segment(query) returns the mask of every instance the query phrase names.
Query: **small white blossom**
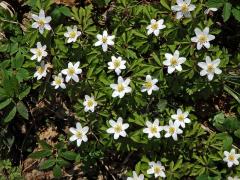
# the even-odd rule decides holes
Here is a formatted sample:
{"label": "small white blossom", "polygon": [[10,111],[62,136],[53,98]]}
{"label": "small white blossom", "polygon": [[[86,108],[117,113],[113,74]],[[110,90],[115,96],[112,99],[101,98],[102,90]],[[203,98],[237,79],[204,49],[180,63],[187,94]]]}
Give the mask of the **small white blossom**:
{"label": "small white blossom", "polygon": [[201,72],[200,70],[200,75],[203,76],[207,75],[209,81],[213,80],[214,74],[221,74],[222,72],[222,70],[218,68],[218,67],[220,63],[220,59],[217,59],[213,61],[210,60],[212,59],[208,56],[206,56],[206,62],[200,62],[199,61],[198,66],[202,68]]}
{"label": "small white blossom", "polygon": [[233,166],[234,165],[239,165],[239,163],[238,159],[240,158],[240,154],[236,154],[235,149],[231,149],[231,150],[230,152],[226,151],[224,151],[224,154],[225,158],[224,156],[223,160],[225,163],[226,161],[229,168]]}
{"label": "small white blossom", "polygon": [[165,167],[163,166],[162,165],[160,161],[157,161],[157,163],[153,162],[149,162],[150,169],[147,170],[147,174],[154,174],[155,178],[160,177],[165,178],[166,176],[164,170],[165,172]]}
{"label": "small white blossom", "polygon": [[197,7],[194,5],[189,3],[191,3],[191,0],[177,0],[177,5],[172,6],[171,9],[175,12],[177,12],[176,17],[176,19],[181,19],[183,17],[191,17],[191,16],[190,12],[194,10]]}
{"label": "small white blossom", "polygon": [[32,24],[32,28],[38,29],[36,28],[38,28],[40,33],[43,34],[44,30],[44,29],[49,30],[51,30],[51,26],[49,25],[49,21],[50,22],[52,18],[49,16],[45,17],[45,13],[44,10],[41,9],[39,13],[39,15],[32,14],[32,18],[37,22],[35,22]]}
{"label": "small white blossom", "polygon": [[171,120],[169,121],[169,125],[164,128],[166,132],[165,137],[167,138],[172,136],[172,137],[176,142],[178,138],[177,136],[178,134],[182,134],[184,132],[179,128],[179,124],[176,122],[172,123],[174,122]]}
{"label": "small white blossom", "polygon": [[74,134],[70,137],[70,141],[77,141],[77,146],[79,147],[81,145],[82,141],[85,142],[87,142],[88,139],[86,135],[89,129],[89,127],[88,126],[82,127],[80,123],[78,121],[76,124],[76,128],[71,127],[70,129],[69,129],[72,134]]}
{"label": "small white blossom", "polygon": [[166,53],[165,56],[166,60],[162,62],[164,63],[163,64],[166,66],[168,66],[168,73],[170,74],[174,72],[175,70],[180,71],[182,71],[182,67],[181,64],[183,64],[186,60],[186,58],[184,57],[179,57],[179,51],[177,50],[173,53],[175,54]]}
{"label": "small white blossom", "polygon": [[97,102],[95,100],[93,96],[91,97],[87,95],[85,95],[85,101],[83,103],[84,107],[85,106],[84,110],[85,112],[89,111],[94,112],[95,107],[97,106]]}
{"label": "small white blossom", "polygon": [[141,92],[146,92],[147,90],[148,95],[151,95],[152,93],[152,91],[156,91],[159,90],[159,87],[155,84],[159,81],[156,79],[151,79],[153,78],[149,75],[147,75],[146,78],[145,82],[142,87],[141,90]]}
{"label": "small white blossom", "polygon": [[56,87],[54,88],[57,89],[60,87],[63,89],[65,89],[66,87],[66,85],[64,83],[64,78],[62,77],[62,73],[59,73],[57,76],[55,75],[52,76],[54,80],[52,81],[51,85]]}
{"label": "small white blossom", "polygon": [[78,68],[80,64],[79,60],[78,62],[76,62],[73,66],[73,63],[71,62],[68,63],[68,68],[63,70],[62,69],[62,74],[66,75],[66,77],[65,81],[68,82],[69,82],[70,79],[72,79],[76,82],[79,82],[79,79],[78,74],[81,74],[82,73],[82,69]]}
{"label": "small white blossom", "polygon": [[116,37],[114,35],[110,36],[108,34],[106,30],[104,30],[103,33],[103,35],[98,34],[96,37],[97,37],[98,41],[93,45],[98,46],[100,46],[101,45],[104,52],[106,52],[108,48],[108,45],[112,46],[114,45],[114,41],[112,40]]}
{"label": "small white blossom", "polygon": [[177,114],[171,115],[171,118],[175,120],[175,124],[176,123],[183,128],[185,128],[185,123],[189,123],[191,122],[189,118],[188,117],[189,113],[187,112],[182,112],[182,111],[181,109],[177,109]]}
{"label": "small white blossom", "polygon": [[44,64],[43,60],[41,63],[41,65],[36,67],[36,72],[34,74],[34,78],[38,77],[37,78],[37,80],[39,80],[43,77],[46,77],[47,73],[47,70],[49,66],[49,64]]}
{"label": "small white blossom", "polygon": [[132,89],[130,88],[132,87],[129,87],[130,80],[128,77],[125,81],[120,75],[118,78],[118,83],[116,84],[111,84],[110,87],[115,91],[112,93],[112,97],[117,97],[121,98],[125,96],[124,95],[127,93],[130,93]]}
{"label": "small white blossom", "polygon": [[67,43],[75,42],[77,39],[81,34],[81,32],[79,31],[77,31],[77,26],[73,26],[73,28],[69,27],[67,27],[67,32],[64,33],[64,35],[67,39],[68,37]]}
{"label": "small white blossom", "polygon": [[195,31],[194,29],[196,36],[191,38],[191,41],[197,43],[197,50],[198,50],[202,49],[203,46],[207,48],[207,49],[210,48],[210,44],[209,41],[211,41],[215,39],[215,36],[210,34],[209,34],[209,27],[206,27],[202,32],[199,28],[195,28]]}
{"label": "small white blossom", "polygon": [[204,13],[205,14],[209,14],[211,12],[215,12],[219,9],[215,8],[209,8],[205,10]]}
{"label": "small white blossom", "polygon": [[132,177],[128,177],[127,180],[144,180],[144,175],[142,174],[139,175],[139,177],[135,171],[133,171],[133,176]]}
{"label": "small white blossom", "polygon": [[47,47],[45,46],[47,45],[44,45],[42,46],[41,42],[37,42],[37,47],[35,48],[31,48],[30,51],[34,54],[31,58],[31,60],[37,59],[38,63],[39,62],[43,59],[42,58],[47,56],[49,54],[45,51]]}
{"label": "small white blossom", "polygon": [[122,69],[126,69],[125,63],[127,62],[124,60],[122,60],[122,57],[115,58],[117,57],[113,56],[111,58],[112,61],[108,62],[108,69],[115,70],[116,74],[118,75],[120,74]]}
{"label": "small white blossom", "polygon": [[118,139],[120,137],[118,136],[126,137],[127,135],[125,131],[129,126],[129,124],[127,123],[123,123],[123,121],[122,117],[120,117],[116,120],[118,121],[116,122],[112,120],[109,121],[109,123],[111,126],[111,128],[107,129],[107,133],[112,134],[114,134],[114,139]]}
{"label": "small white blossom", "polygon": [[240,180],[240,178],[236,176],[232,177],[229,176],[227,180]]}
{"label": "small white blossom", "polygon": [[152,124],[150,121],[146,121],[146,124],[147,128],[145,128],[144,127],[143,132],[148,134],[148,138],[150,139],[155,136],[156,138],[160,138],[161,137],[160,135],[160,131],[164,130],[163,129],[163,127],[161,126],[159,126],[159,120],[157,119],[156,118]]}
{"label": "small white blossom", "polygon": [[166,28],[166,27],[163,23],[165,22],[163,21],[165,20],[161,19],[157,21],[155,19],[151,19],[151,24],[147,26],[146,30],[147,29],[148,30],[147,33],[149,35],[153,33],[154,33],[155,36],[158,36],[160,32],[160,30]]}

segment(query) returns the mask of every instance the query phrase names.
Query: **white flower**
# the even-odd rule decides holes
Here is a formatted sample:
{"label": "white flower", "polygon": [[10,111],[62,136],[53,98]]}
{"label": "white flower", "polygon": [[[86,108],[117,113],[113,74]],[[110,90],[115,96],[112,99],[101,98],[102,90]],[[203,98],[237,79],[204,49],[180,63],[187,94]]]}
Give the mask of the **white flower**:
{"label": "white flower", "polygon": [[65,89],[66,87],[66,85],[64,83],[64,78],[62,77],[62,73],[59,73],[57,76],[55,75],[52,76],[54,80],[52,81],[51,85],[56,87],[54,88],[57,89],[60,87],[63,89]]}
{"label": "white flower", "polygon": [[240,158],[240,154],[236,154],[235,149],[231,149],[231,150],[230,152],[226,151],[224,151],[224,154],[225,158],[224,156],[223,161],[227,162],[227,164],[229,168],[233,166],[235,163],[235,165],[239,165],[239,163],[238,159]]}
{"label": "white flower", "polygon": [[49,64],[44,64],[43,60],[41,63],[41,65],[36,67],[36,72],[34,74],[34,78],[38,77],[37,78],[37,80],[39,80],[43,77],[46,77],[47,73],[47,70],[49,66]]}
{"label": "white flower", "polygon": [[155,136],[156,138],[160,138],[160,131],[164,130],[163,129],[163,127],[159,126],[159,120],[157,119],[156,118],[152,124],[150,121],[146,121],[146,124],[147,128],[145,128],[144,127],[143,132],[148,134],[148,138],[150,139]]}
{"label": "white flower", "polygon": [[109,45],[113,46],[114,45],[114,41],[112,40],[116,37],[114,35],[110,36],[108,34],[106,30],[104,30],[103,33],[103,35],[98,34],[96,37],[97,37],[98,41],[93,45],[98,46],[100,46],[101,45],[104,52],[106,52],[108,48],[108,44]]}
{"label": "white flower", "polygon": [[43,34],[44,30],[44,29],[49,30],[51,30],[51,26],[49,25],[49,21],[50,22],[52,18],[49,16],[45,17],[45,13],[44,10],[41,9],[39,13],[39,16],[34,14],[32,14],[32,18],[37,22],[35,22],[32,24],[32,28],[38,29],[36,28],[38,28],[40,33]]}
{"label": "white flower", "polygon": [[122,57],[115,58],[117,57],[113,56],[111,58],[112,61],[108,62],[108,69],[115,70],[116,74],[118,75],[120,74],[122,69],[126,69],[125,63],[127,62],[124,60],[122,60]]}
{"label": "white flower", "polygon": [[67,27],[67,32],[64,33],[64,35],[67,39],[68,37],[67,43],[75,42],[77,39],[81,34],[81,32],[79,31],[77,31],[77,26],[73,26],[73,28],[69,27]]}
{"label": "white flower", "polygon": [[156,162],[158,163],[153,162],[149,162],[150,169],[147,170],[147,174],[154,174],[155,178],[160,177],[158,176],[165,178],[166,176],[164,170],[165,172],[165,167],[161,165],[161,162],[159,161]]}
{"label": "white flower", "polygon": [[42,47],[41,42],[37,42],[37,48],[31,48],[30,51],[34,54],[31,58],[31,60],[37,59],[38,63],[39,62],[43,59],[42,58],[47,56],[49,54],[45,51],[46,49],[46,45],[43,45]]}
{"label": "white flower", "polygon": [[191,38],[191,41],[197,43],[197,50],[200,50],[203,46],[207,48],[207,49],[210,48],[210,44],[209,41],[211,41],[215,39],[215,36],[210,34],[209,33],[209,27],[206,27],[202,32],[199,28],[195,28],[195,31],[194,29],[196,36]]}
{"label": "white flower", "polygon": [[203,76],[207,75],[209,81],[213,80],[214,74],[221,74],[222,72],[223,71],[218,68],[218,67],[220,63],[220,59],[217,59],[213,61],[210,60],[212,59],[208,56],[206,56],[206,62],[200,62],[199,61],[198,66],[202,68],[201,72],[200,70],[200,75]]}
{"label": "white flower", "polygon": [[90,110],[92,112],[94,112],[94,109],[97,105],[97,103],[92,95],[92,97],[90,97],[87,95],[85,95],[85,101],[83,103],[84,107],[85,105],[84,111],[86,112]]}
{"label": "white flower", "polygon": [[171,136],[172,136],[172,138],[176,141],[178,139],[177,135],[180,134],[184,133],[183,132],[180,128],[179,130],[179,125],[175,120],[174,124],[172,120],[170,120],[169,123],[169,125],[164,128],[166,132],[165,137],[167,138]]}
{"label": "white flower", "polygon": [[151,79],[153,78],[149,75],[147,75],[146,78],[145,82],[142,87],[141,92],[146,92],[147,90],[148,95],[151,95],[152,93],[152,91],[156,91],[159,90],[159,87],[155,84],[159,81],[156,79]]}
{"label": "white flower", "polygon": [[120,75],[118,78],[118,84],[111,84],[110,87],[115,91],[112,93],[112,97],[117,97],[118,95],[120,99],[121,98],[126,94],[124,93],[130,93],[132,89],[130,89],[132,88],[128,86],[130,82],[130,80],[128,77],[125,81]]}
{"label": "white flower", "polygon": [[176,123],[183,128],[185,128],[185,123],[189,123],[191,122],[189,118],[188,117],[188,112],[182,112],[182,111],[181,109],[177,109],[177,114],[172,115],[171,118],[175,120],[175,124]]}
{"label": "white flower", "polygon": [[78,68],[80,64],[79,60],[78,62],[76,62],[73,66],[73,63],[71,62],[68,63],[68,68],[63,70],[62,69],[62,74],[66,75],[66,77],[65,81],[68,82],[69,82],[70,79],[72,79],[76,82],[79,82],[78,74],[81,74],[82,73],[82,69]]}
{"label": "white flower", "polygon": [[174,72],[175,70],[180,71],[182,71],[182,67],[181,64],[183,64],[186,60],[186,58],[184,57],[179,57],[179,51],[177,50],[173,53],[175,54],[165,53],[165,56],[166,60],[162,62],[164,63],[163,64],[166,66],[168,66],[168,73],[170,74]]}
{"label": "white flower", "polygon": [[240,180],[240,178],[236,176],[232,177],[230,177],[229,175],[228,180]]}
{"label": "white flower", "polygon": [[112,134],[114,134],[114,139],[118,139],[120,137],[118,136],[126,137],[126,135],[127,135],[125,131],[129,126],[129,124],[128,123],[124,123],[123,125],[123,120],[120,116],[117,120],[117,122],[116,122],[112,120],[109,121],[109,123],[112,127],[108,129],[107,128],[107,133]]}
{"label": "white flower", "polygon": [[128,177],[127,180],[144,180],[144,175],[142,174],[139,175],[139,177],[135,171],[133,171],[133,177]]}
{"label": "white flower", "polygon": [[77,139],[77,146],[79,147],[81,145],[82,141],[85,142],[87,142],[88,139],[86,135],[89,129],[89,127],[88,126],[82,127],[80,123],[78,121],[76,124],[76,128],[71,127],[70,129],[69,129],[72,134],[74,134],[70,137],[70,141],[76,141]]}
{"label": "white flower", "polygon": [[194,10],[197,7],[194,5],[189,3],[191,3],[191,0],[177,0],[177,5],[172,6],[171,9],[175,12],[177,12],[176,17],[176,19],[181,19],[183,17],[191,17],[191,16],[190,12]]}
{"label": "white flower", "polygon": [[205,10],[204,13],[205,14],[209,14],[211,12],[215,12],[219,9],[215,8],[209,8]]}
{"label": "white flower", "polygon": [[147,26],[146,30],[147,29],[148,30],[147,33],[149,35],[153,33],[154,33],[155,36],[158,36],[160,32],[160,30],[166,28],[166,27],[163,23],[165,22],[163,21],[165,20],[161,19],[157,21],[155,19],[151,19],[151,24]]}

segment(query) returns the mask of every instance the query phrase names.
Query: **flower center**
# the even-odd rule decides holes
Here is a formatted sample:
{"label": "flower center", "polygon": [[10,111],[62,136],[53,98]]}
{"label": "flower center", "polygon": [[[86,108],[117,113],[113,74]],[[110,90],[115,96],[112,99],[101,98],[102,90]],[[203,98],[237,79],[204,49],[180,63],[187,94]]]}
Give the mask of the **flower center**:
{"label": "flower center", "polygon": [[184,13],[188,12],[189,9],[187,4],[185,3],[183,3],[181,7],[181,11]]}
{"label": "flower center", "polygon": [[124,87],[122,83],[120,84],[118,84],[117,89],[118,92],[122,92],[124,89]]}
{"label": "flower center", "polygon": [[122,130],[122,126],[119,124],[114,127],[114,131],[117,133],[120,133]]}
{"label": "flower center", "polygon": [[169,129],[169,133],[172,134],[176,133],[175,132],[175,128],[174,127],[170,127]]}
{"label": "flower center", "polygon": [[56,77],[58,78],[55,79],[55,83],[58,85],[60,85],[62,82],[61,78]]}
{"label": "flower center", "polygon": [[155,174],[159,174],[161,172],[161,168],[157,166],[155,167],[154,168],[154,172]]}
{"label": "flower center", "polygon": [[43,74],[44,70],[44,68],[43,67],[39,67],[37,70],[37,71],[39,74]]}
{"label": "flower center", "polygon": [[41,18],[38,22],[39,26],[43,27],[45,25],[45,21],[42,19]]}
{"label": "flower center", "polygon": [[157,134],[157,127],[156,126],[152,126],[150,129],[151,133],[155,134],[156,132]]}
{"label": "flower center", "polygon": [[70,38],[74,38],[76,36],[76,32],[72,31],[73,32],[70,32],[69,36]]}
{"label": "flower center", "polygon": [[184,116],[185,115],[181,114],[179,115],[178,116],[178,120],[180,121],[184,121]]}
{"label": "flower center", "polygon": [[37,49],[37,55],[38,57],[42,56],[42,51],[39,49]]}
{"label": "flower center", "polygon": [[208,64],[207,66],[207,70],[210,74],[211,73],[214,71],[214,66],[212,64]]}
{"label": "flower center", "polygon": [[93,105],[93,100],[89,100],[87,103],[88,108],[89,107],[92,107]]}
{"label": "flower center", "polygon": [[229,162],[230,161],[234,161],[235,159],[234,155],[230,154],[228,157]]}
{"label": "flower center", "polygon": [[205,35],[199,35],[199,42],[202,44],[206,42],[207,40],[207,36]]}
{"label": "flower center", "polygon": [[176,66],[178,63],[176,58],[174,57],[173,56],[170,60],[170,62],[172,66]]}
{"label": "flower center", "polygon": [[106,43],[107,41],[107,37],[103,37],[102,40],[103,43]]}
{"label": "flower center", "polygon": [[114,63],[113,63],[115,68],[118,68],[119,67],[121,63],[120,64],[120,60],[115,60]]}
{"label": "flower center", "polygon": [[152,88],[153,84],[151,81],[149,81],[145,83],[144,86],[148,89]]}
{"label": "flower center", "polygon": [[158,24],[157,23],[153,23],[151,26],[151,27],[153,30],[157,30],[158,28]]}
{"label": "flower center", "polygon": [[72,67],[68,69],[68,74],[71,76],[75,74],[75,69]]}
{"label": "flower center", "polygon": [[78,131],[76,135],[79,139],[82,139],[83,135],[82,132]]}

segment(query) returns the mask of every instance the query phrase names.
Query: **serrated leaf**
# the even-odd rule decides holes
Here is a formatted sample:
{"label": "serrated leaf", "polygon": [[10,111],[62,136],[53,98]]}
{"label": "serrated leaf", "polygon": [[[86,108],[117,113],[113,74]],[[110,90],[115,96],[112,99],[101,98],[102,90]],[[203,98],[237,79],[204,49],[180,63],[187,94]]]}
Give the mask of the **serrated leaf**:
{"label": "serrated leaf", "polygon": [[60,166],[56,164],[53,169],[53,173],[54,177],[58,178],[62,176],[61,167]]}
{"label": "serrated leaf", "polygon": [[223,13],[223,17],[225,23],[229,18],[230,18],[232,5],[231,3],[226,3],[224,4]]}
{"label": "serrated leaf", "polygon": [[50,159],[48,160],[47,160],[41,163],[39,167],[40,170],[45,170],[50,168],[54,166],[55,164],[55,160],[51,159]]}
{"label": "serrated leaf", "polygon": [[23,118],[28,119],[28,111],[27,107],[23,104],[24,103],[20,101],[17,103],[17,107],[16,105],[18,113],[23,117]]}
{"label": "serrated leaf", "polygon": [[29,157],[31,158],[38,159],[50,156],[52,154],[51,150],[40,150],[42,151],[37,151],[30,154]]}
{"label": "serrated leaf", "polygon": [[75,159],[77,155],[75,152],[67,151],[65,152],[63,152],[61,153],[62,157],[68,160],[75,160]]}
{"label": "serrated leaf", "polygon": [[3,119],[4,123],[8,123],[9,122],[15,117],[16,113],[16,110],[17,112],[15,105],[13,108],[4,119],[4,121]]}
{"label": "serrated leaf", "polygon": [[7,99],[4,101],[0,103],[0,110],[4,108],[10,104],[12,99],[10,98],[8,99]]}

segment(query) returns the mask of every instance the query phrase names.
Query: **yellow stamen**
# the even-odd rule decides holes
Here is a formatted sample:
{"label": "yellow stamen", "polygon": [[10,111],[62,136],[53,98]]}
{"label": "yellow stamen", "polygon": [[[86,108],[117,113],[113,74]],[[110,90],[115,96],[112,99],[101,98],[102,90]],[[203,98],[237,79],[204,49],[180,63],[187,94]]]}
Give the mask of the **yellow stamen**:
{"label": "yellow stamen", "polygon": [[45,21],[41,19],[38,21],[39,26],[43,27],[45,25]]}
{"label": "yellow stamen", "polygon": [[155,134],[156,132],[157,134],[157,127],[156,126],[152,126],[150,129],[151,133]]}
{"label": "yellow stamen", "polygon": [[103,37],[102,40],[103,43],[106,43],[107,41],[107,37]]}
{"label": "yellow stamen", "polygon": [[120,64],[120,60],[115,60],[114,63],[113,63],[115,68],[118,68],[119,67],[121,63]]}
{"label": "yellow stamen", "polygon": [[189,9],[187,4],[185,3],[183,3],[181,7],[181,11],[184,13],[188,12]]}
{"label": "yellow stamen", "polygon": [[83,136],[82,132],[79,132],[79,130],[76,134],[76,135],[80,140]]}
{"label": "yellow stamen", "polygon": [[38,67],[37,71],[39,74],[43,74],[44,72],[44,67]]}
{"label": "yellow stamen", "polygon": [[90,107],[94,106],[93,105],[93,100],[88,100],[87,102],[87,106]]}
{"label": "yellow stamen", "polygon": [[158,23],[153,23],[151,26],[151,27],[153,30],[157,30],[158,26]]}
{"label": "yellow stamen", "polygon": [[115,126],[114,129],[116,133],[120,133],[122,130],[122,126],[118,124],[118,125]]}
{"label": "yellow stamen", "polygon": [[59,85],[63,82],[62,81],[61,79],[57,77],[55,80],[55,82],[58,86]]}
{"label": "yellow stamen", "polygon": [[71,38],[75,38],[76,34],[76,32],[72,31],[71,33],[70,31],[69,37]]}
{"label": "yellow stamen", "polygon": [[178,116],[178,120],[180,121],[184,121],[184,116],[185,115],[181,114],[179,115]]}
{"label": "yellow stamen", "polygon": [[199,35],[199,42],[202,44],[206,42],[207,40],[207,36],[203,34],[201,35]]}
{"label": "yellow stamen", "polygon": [[157,166],[155,167],[154,168],[154,172],[155,174],[159,174],[161,172],[161,168]]}
{"label": "yellow stamen", "polygon": [[68,74],[71,75],[75,74],[75,69],[72,67],[68,69]]}
{"label": "yellow stamen", "polygon": [[122,92],[124,89],[124,88],[123,84],[118,84],[117,89],[118,92]]}
{"label": "yellow stamen", "polygon": [[170,127],[169,130],[169,131],[170,134],[174,134],[175,130],[175,128],[174,127]]}
{"label": "yellow stamen", "polygon": [[143,85],[148,89],[152,88],[153,84],[151,81],[148,81]]}
{"label": "yellow stamen", "polygon": [[208,64],[207,67],[207,71],[211,73],[212,72],[214,71],[214,66],[212,64]]}
{"label": "yellow stamen", "polygon": [[230,161],[234,161],[235,159],[234,155],[230,154],[228,157],[229,162]]}

